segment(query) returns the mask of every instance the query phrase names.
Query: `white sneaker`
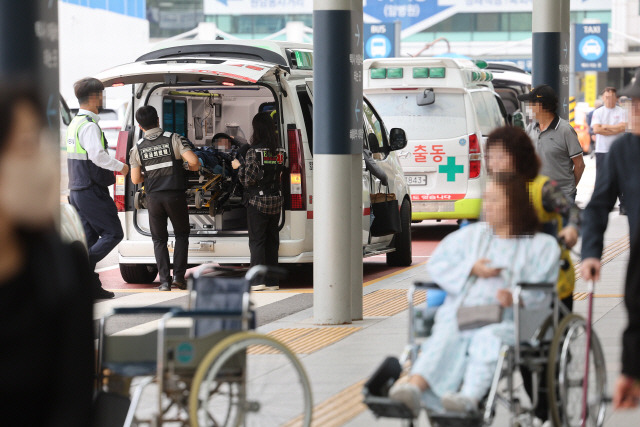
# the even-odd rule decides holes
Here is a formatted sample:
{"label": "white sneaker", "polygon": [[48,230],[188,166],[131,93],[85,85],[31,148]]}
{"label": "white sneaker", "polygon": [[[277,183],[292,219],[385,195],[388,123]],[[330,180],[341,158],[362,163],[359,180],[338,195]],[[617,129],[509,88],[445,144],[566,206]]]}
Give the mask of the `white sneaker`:
{"label": "white sneaker", "polygon": [[271,286],[265,286],[265,288],[264,290],[270,291],[274,291],[279,290],[279,286],[277,285],[273,285]]}
{"label": "white sneaker", "polygon": [[419,416],[421,405],[421,392],[419,388],[413,384],[405,382],[406,383],[394,384],[389,391],[389,398],[392,400],[403,403],[411,410],[415,419]]}
{"label": "white sneaker", "polygon": [[251,287],[251,291],[259,291],[264,290],[266,289],[266,285],[262,284],[258,285],[252,285]]}
{"label": "white sneaker", "polygon": [[454,412],[458,412],[467,413],[474,412],[478,410],[478,403],[476,400],[458,393],[446,393],[442,398],[442,405],[446,410]]}

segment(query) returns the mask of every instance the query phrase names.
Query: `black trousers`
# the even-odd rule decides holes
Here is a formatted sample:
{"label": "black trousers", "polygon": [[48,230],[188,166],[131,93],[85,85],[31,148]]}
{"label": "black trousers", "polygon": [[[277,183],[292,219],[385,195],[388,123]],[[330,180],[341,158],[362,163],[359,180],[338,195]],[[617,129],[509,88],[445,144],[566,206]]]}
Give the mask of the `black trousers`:
{"label": "black trousers", "polygon": [[187,268],[188,250],[188,240],[190,232],[190,228],[186,196],[185,191],[160,191],[147,194],[147,206],[149,214],[149,221],[155,255],[161,283],[172,283],[172,278],[170,272],[170,260],[167,246],[168,238],[167,219],[170,219],[174,229],[175,239],[173,270],[176,278],[183,279]]}
{"label": "black trousers", "polygon": [[[89,254],[89,259],[91,270],[95,270],[96,264],[105,257],[117,246],[124,236],[122,227],[115,204],[109,193],[108,188],[94,185],[86,189],[70,191],[69,202],[77,210],[85,232]],[[101,286],[98,274],[93,272],[92,280],[97,287]]]}
{"label": "black trousers", "polygon": [[[598,181],[598,176],[604,166],[605,160],[607,153],[595,153],[596,159],[596,184]],[[624,204],[623,195],[621,192],[619,195],[620,205],[620,209],[623,210],[624,208]]]}
{"label": "black trousers", "polygon": [[[262,213],[254,206],[249,204],[247,207],[247,217],[249,238],[250,262],[250,266],[259,265],[277,266],[278,262],[279,238],[279,233],[278,226],[280,215],[269,215]],[[266,285],[277,285],[277,279],[268,279]]]}

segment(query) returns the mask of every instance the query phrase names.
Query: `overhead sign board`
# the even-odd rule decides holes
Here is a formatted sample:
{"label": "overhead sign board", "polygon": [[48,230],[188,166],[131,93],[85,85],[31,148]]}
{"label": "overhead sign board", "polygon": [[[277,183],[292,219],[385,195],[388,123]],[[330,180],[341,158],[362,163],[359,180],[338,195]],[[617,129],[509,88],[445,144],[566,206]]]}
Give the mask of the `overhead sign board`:
{"label": "overhead sign board", "polygon": [[575,71],[585,71],[608,72],[608,24],[575,24]]}
{"label": "overhead sign board", "polygon": [[312,14],[313,10],[313,0],[204,0],[203,5],[204,15],[276,15],[299,14]]}
{"label": "overhead sign board", "polygon": [[364,24],[363,38],[364,44],[364,59],[379,58],[387,58],[399,56],[400,28],[400,22],[394,23]]}

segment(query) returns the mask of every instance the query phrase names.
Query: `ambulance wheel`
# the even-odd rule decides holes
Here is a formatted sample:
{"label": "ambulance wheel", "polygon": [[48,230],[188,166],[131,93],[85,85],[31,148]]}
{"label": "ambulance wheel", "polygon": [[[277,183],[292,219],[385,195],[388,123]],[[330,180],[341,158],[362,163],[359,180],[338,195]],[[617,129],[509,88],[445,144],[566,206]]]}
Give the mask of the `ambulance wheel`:
{"label": "ambulance wheel", "polygon": [[197,209],[201,209],[203,206],[203,195],[202,191],[198,190],[195,193],[195,206]]}
{"label": "ambulance wheel", "polygon": [[396,250],[387,254],[387,265],[392,266],[409,266],[412,262],[411,222],[411,205],[409,201],[405,199],[402,203],[400,212],[401,226],[402,230],[394,236],[391,244]]}
{"label": "ambulance wheel", "polygon": [[153,283],[158,273],[157,267],[155,265],[139,264],[119,264],[120,271],[123,279],[128,283],[141,284],[146,284]]}

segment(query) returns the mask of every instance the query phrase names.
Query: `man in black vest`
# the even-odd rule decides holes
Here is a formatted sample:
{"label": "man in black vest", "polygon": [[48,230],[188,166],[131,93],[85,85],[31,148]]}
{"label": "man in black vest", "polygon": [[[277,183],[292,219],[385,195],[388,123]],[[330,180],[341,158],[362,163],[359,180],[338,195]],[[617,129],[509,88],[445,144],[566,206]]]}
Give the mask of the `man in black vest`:
{"label": "man in black vest", "polygon": [[[183,166],[183,160],[188,162],[189,170],[196,171],[200,168],[199,158],[191,151],[186,139],[177,134],[163,131],[159,126],[159,120],[156,109],[151,106],[143,106],[136,113],[136,119],[140,127],[144,132],[144,137],[130,150],[131,179],[134,184],[145,183],[145,188],[150,227],[161,285],[159,291],[170,291],[172,285],[181,289],[186,289],[185,275],[188,255],[188,241],[190,229],[186,196],[186,178]],[[167,244],[168,240],[167,217],[171,220],[175,236],[175,246],[173,264],[174,279],[170,274],[170,262]]]}
{"label": "man in black vest", "polygon": [[[109,193],[109,187],[115,183],[114,171],[124,175],[128,174],[129,166],[111,157],[107,150],[107,141],[98,123],[100,119],[98,114],[103,107],[103,84],[95,78],[84,78],[74,83],[74,90],[80,106],[78,113],[69,125],[67,131],[67,158],[70,195],[69,200],[79,213],[86,235],[90,264],[93,270],[96,264],[111,252],[124,237],[123,231],[115,204]],[[96,299],[114,298],[114,293],[102,288],[98,274],[93,272],[93,292]]]}

